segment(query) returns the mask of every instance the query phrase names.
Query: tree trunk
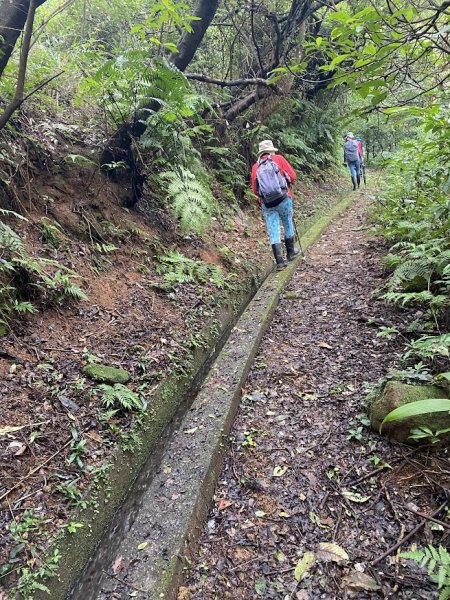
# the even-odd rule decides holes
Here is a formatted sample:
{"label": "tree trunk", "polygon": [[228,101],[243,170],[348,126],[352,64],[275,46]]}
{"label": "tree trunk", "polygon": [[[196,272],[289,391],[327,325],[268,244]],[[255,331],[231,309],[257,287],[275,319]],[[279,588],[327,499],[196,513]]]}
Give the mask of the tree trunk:
{"label": "tree trunk", "polygon": [[[29,10],[30,4],[30,0],[0,0],[0,78],[5,68],[14,49],[16,43],[24,28]],[[37,7],[43,4],[46,0],[36,0],[35,4]]]}
{"label": "tree trunk", "polygon": [[[179,51],[171,55],[170,60],[179,70],[184,71],[192,60],[217,10],[220,0],[198,0],[195,16],[201,19],[192,22],[192,31],[183,33],[177,46]],[[149,112],[135,115],[134,122],[127,122],[121,125],[117,131],[111,137],[101,155],[101,164],[106,165],[123,160],[132,169],[132,158],[131,154],[132,140],[141,136],[146,130],[145,118]],[[159,109],[159,103],[154,102],[142,107],[154,111]]]}
{"label": "tree trunk", "polygon": [[220,0],[199,0],[196,9],[195,16],[201,19],[192,22],[192,32],[185,31],[182,35],[177,46],[178,52],[172,54],[170,60],[179,70],[184,71],[192,60],[197,49],[200,45],[206,32],[212,21],[218,8]]}

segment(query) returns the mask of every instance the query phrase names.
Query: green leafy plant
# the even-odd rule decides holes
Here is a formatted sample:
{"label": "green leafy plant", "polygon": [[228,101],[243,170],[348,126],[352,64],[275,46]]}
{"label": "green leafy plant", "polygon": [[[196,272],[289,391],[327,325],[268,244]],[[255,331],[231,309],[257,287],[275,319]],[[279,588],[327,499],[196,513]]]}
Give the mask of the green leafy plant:
{"label": "green leafy plant", "polygon": [[435,444],[441,441],[443,435],[450,432],[450,427],[441,430],[437,430],[433,432],[429,427],[423,426],[411,430],[409,438],[417,441],[424,440],[428,440],[431,444]]}
{"label": "green leafy plant", "polygon": [[43,591],[50,594],[48,587],[41,582],[46,578],[53,576],[56,572],[61,556],[57,548],[49,555],[45,555],[45,545],[38,540],[44,533],[45,520],[41,515],[37,515],[32,511],[27,510],[20,517],[11,521],[8,526],[9,533],[13,541],[13,546],[8,557],[7,562],[0,567],[0,575],[5,575],[13,570],[17,571],[18,577],[16,587],[11,593],[17,592],[25,600],[33,600],[36,591]]}
{"label": "green leafy plant", "polygon": [[347,438],[349,440],[354,440],[360,442],[358,443],[363,443],[364,441],[363,427],[359,425],[356,429],[352,428],[347,430],[348,435]]}
{"label": "green leafy plant", "polygon": [[450,554],[443,546],[435,547],[429,544],[427,547],[414,551],[402,552],[401,556],[415,561],[423,568],[425,568],[429,576],[437,585],[440,591],[439,600],[448,600],[450,597]]}
{"label": "green leafy plant", "polygon": [[59,484],[55,487],[55,491],[63,496],[65,500],[69,505],[70,507],[77,508],[85,509],[88,505],[88,501],[83,498],[83,494],[81,490],[77,484],[79,480],[78,478],[64,483]]}
{"label": "green leafy plant", "polygon": [[398,328],[394,327],[382,326],[377,333],[377,337],[383,338],[389,340],[396,336],[399,332]]}
{"label": "green leafy plant", "polygon": [[413,341],[408,344],[406,352],[404,354],[404,358],[409,358],[411,357],[425,359],[432,359],[438,356],[441,357],[449,357],[450,353],[450,333],[449,333],[438,336],[423,336],[419,339]]}
{"label": "green leafy plant", "polygon": [[64,243],[64,235],[61,227],[56,221],[52,221],[46,217],[44,217],[40,220],[42,232],[42,238],[43,242],[52,246],[57,249]]}
{"label": "green leafy plant", "polygon": [[380,428],[386,423],[424,414],[443,412],[450,412],[450,399],[428,399],[412,402],[399,407],[390,412],[382,421]]}
{"label": "green leafy plant", "polygon": [[112,386],[105,384],[99,386],[99,389],[102,393],[102,404],[106,409],[120,410],[126,412],[133,410],[142,411],[144,406],[140,397],[138,394],[122,384],[117,383]]}
{"label": "green leafy plant", "polygon": [[158,257],[158,262],[157,271],[164,276],[165,281],[172,284],[183,283],[206,283],[210,281],[215,285],[221,289],[224,285],[224,277],[222,269],[216,265],[210,265],[198,260],[191,259],[177,251],[171,251],[166,254]]}
{"label": "green leafy plant", "polygon": [[198,178],[193,172],[186,168],[181,167],[178,171],[165,171],[159,175],[167,192],[167,198],[176,216],[179,218],[181,227],[183,231],[194,231],[201,234],[209,224],[214,203],[212,194],[206,182]]}
{"label": "green leafy plant", "polygon": [[68,463],[77,465],[81,469],[83,468],[84,464],[83,460],[85,455],[88,453],[87,444],[87,440],[80,437],[80,435],[76,429],[72,427],[71,432],[72,439],[69,448],[69,452]]}
{"label": "green leafy plant", "polygon": [[[74,271],[53,260],[43,259],[36,259],[28,254],[22,239],[9,225],[0,220],[0,335],[5,332],[9,322],[16,314],[32,313],[37,311],[35,304],[30,301],[30,297],[45,298],[52,302],[60,303],[67,300],[87,300],[87,296],[80,287],[75,284],[73,280],[78,277]],[[44,222],[42,232],[56,240],[56,234],[59,230],[48,222]],[[19,214],[3,210],[1,214],[5,214],[9,217],[23,219]]]}

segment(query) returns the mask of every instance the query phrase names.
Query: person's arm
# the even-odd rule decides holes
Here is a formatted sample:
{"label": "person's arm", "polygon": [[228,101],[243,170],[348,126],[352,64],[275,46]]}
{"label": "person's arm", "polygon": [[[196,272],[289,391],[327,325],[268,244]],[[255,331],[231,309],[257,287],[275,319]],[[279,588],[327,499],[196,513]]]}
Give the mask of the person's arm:
{"label": "person's arm", "polygon": [[251,173],[251,187],[254,194],[257,195],[257,181],[256,176],[257,168],[257,164],[253,165]]}
{"label": "person's arm", "polygon": [[294,182],[296,180],[297,176],[295,171],[288,161],[282,156],[281,155],[277,155],[278,160],[277,161],[278,166],[279,166],[283,173],[290,183]]}

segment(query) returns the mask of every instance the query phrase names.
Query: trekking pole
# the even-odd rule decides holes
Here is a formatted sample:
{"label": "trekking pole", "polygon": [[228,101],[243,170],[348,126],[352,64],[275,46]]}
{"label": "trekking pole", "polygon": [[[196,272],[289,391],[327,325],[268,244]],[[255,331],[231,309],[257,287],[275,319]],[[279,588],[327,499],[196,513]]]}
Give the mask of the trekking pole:
{"label": "trekking pole", "polygon": [[305,257],[305,255],[302,246],[296,223],[296,222],[293,217],[293,222],[297,238],[302,256]]}

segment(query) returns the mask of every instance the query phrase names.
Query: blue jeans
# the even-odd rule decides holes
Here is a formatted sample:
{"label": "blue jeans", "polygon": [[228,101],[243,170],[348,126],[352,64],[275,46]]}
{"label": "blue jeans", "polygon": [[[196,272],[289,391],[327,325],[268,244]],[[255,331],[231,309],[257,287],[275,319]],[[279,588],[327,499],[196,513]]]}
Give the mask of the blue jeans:
{"label": "blue jeans", "polygon": [[277,207],[268,208],[262,203],[262,211],[265,219],[267,230],[271,245],[281,243],[280,219],[284,228],[284,237],[288,239],[294,237],[293,216],[293,203],[291,198],[287,196]]}
{"label": "blue jeans", "polygon": [[356,176],[360,174],[360,161],[359,159],[355,161],[349,161],[347,162],[350,172],[351,176],[356,178]]}

